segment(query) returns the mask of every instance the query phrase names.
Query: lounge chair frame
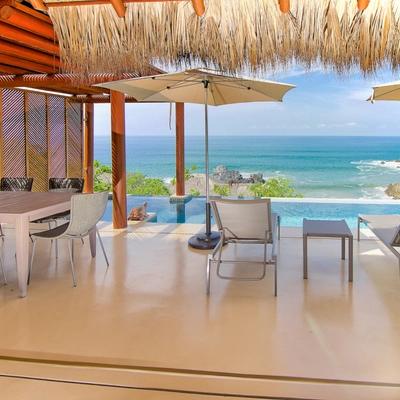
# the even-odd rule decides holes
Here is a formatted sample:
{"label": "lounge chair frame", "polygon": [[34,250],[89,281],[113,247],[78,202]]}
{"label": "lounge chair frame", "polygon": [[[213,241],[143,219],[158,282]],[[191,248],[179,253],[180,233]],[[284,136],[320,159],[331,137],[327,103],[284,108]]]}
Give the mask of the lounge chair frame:
{"label": "lounge chair frame", "polygon": [[[251,200],[215,200],[211,201],[216,221],[220,235],[220,240],[210,256],[208,257],[206,275],[206,283],[207,281],[206,291],[208,296],[210,294],[211,280],[211,264],[215,263],[217,267],[216,272],[218,277],[226,280],[249,281],[258,281],[264,279],[266,275],[267,266],[270,265],[274,267],[274,295],[277,296],[277,241],[280,237],[280,217],[276,214],[272,214],[269,199]],[[260,238],[240,237],[223,224],[218,209],[218,203],[226,203],[238,205],[243,204],[265,204],[268,215],[269,226],[266,228],[264,238]],[[258,261],[242,259],[240,260],[226,259],[222,259],[223,246],[230,243],[237,244],[260,244],[264,246],[263,257],[263,261]],[[244,278],[225,275],[221,273],[221,264],[261,264],[263,267],[262,272],[259,276]],[[270,257],[268,257],[268,245],[271,245],[272,248]]]}

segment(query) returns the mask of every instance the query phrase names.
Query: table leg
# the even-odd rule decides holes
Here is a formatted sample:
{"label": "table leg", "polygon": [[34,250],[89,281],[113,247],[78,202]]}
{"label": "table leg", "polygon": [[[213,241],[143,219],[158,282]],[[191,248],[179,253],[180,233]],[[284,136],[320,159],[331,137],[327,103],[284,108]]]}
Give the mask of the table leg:
{"label": "table leg", "polygon": [[342,237],[341,240],[341,259],[344,260],[345,258],[345,237]]}
{"label": "table leg", "polygon": [[91,254],[93,258],[96,257],[96,227],[89,232],[89,236],[90,246]]}
{"label": "table leg", "polygon": [[360,241],[360,228],[361,220],[359,216],[357,220],[358,221],[357,226],[357,241]]}
{"label": "table leg", "polygon": [[348,260],[349,268],[349,282],[352,282],[353,280],[353,237],[349,237],[348,239],[349,243],[349,256]]}
{"label": "table leg", "polygon": [[17,268],[17,273],[18,285],[20,297],[25,297],[27,294],[27,283],[29,267],[29,220],[27,216],[21,215],[16,220],[16,246]]}
{"label": "table leg", "polygon": [[308,273],[307,268],[308,270],[307,259],[307,255],[308,257],[307,250],[307,235],[303,235],[303,279],[307,279],[308,277]]}

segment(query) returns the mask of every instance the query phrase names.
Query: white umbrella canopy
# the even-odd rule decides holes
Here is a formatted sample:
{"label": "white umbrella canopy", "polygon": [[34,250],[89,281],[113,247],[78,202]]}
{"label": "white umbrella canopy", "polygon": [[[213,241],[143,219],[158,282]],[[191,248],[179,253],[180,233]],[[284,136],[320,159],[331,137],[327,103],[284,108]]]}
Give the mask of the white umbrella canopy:
{"label": "white umbrella canopy", "polygon": [[393,81],[395,82],[385,83],[387,84],[378,85],[373,87],[373,93],[369,100],[376,101],[382,100],[393,101],[399,101],[400,99],[400,81]]}
{"label": "white umbrella canopy", "polygon": [[296,86],[265,80],[256,80],[247,78],[225,75],[215,71],[200,69],[193,69],[181,72],[156,75],[110,82],[97,85],[106,88],[122,92],[140,101],[149,102],[177,102],[201,104],[205,104],[205,85],[208,85],[207,97],[207,104],[215,106],[249,102],[280,102],[285,94]]}
{"label": "white umbrella canopy", "polygon": [[200,104],[205,104],[205,163],[206,185],[206,233],[190,238],[189,243],[192,247],[205,250],[214,248],[219,241],[219,234],[211,231],[211,215],[209,199],[209,168],[208,145],[208,105],[214,106],[250,102],[281,102],[285,94],[296,86],[287,84],[265,80],[259,80],[223,74],[217,71],[202,69],[192,69],[181,72],[164,74],[116,81],[95,85],[117,91],[133,97],[140,102],[176,102]]}

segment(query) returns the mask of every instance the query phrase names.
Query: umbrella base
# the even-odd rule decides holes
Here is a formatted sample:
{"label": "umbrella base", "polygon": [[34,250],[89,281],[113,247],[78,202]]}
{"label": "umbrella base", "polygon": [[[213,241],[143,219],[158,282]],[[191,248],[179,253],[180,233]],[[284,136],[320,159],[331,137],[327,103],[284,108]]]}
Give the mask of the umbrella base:
{"label": "umbrella base", "polygon": [[202,250],[210,250],[215,248],[218,243],[220,239],[220,235],[219,232],[211,232],[209,233],[204,233],[195,235],[191,237],[190,238],[188,242],[189,246],[195,249]]}

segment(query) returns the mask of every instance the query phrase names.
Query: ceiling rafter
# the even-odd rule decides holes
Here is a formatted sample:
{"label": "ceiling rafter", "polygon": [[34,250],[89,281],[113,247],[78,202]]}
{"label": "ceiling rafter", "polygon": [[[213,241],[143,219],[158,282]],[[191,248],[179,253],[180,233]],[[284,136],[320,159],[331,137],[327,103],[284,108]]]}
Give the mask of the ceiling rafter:
{"label": "ceiling rafter", "polygon": [[164,2],[172,2],[183,1],[191,3],[195,12],[197,16],[202,16],[205,12],[205,4],[204,0],[81,0],[77,1],[73,0],[67,0],[63,1],[56,1],[44,2],[45,7],[49,8],[54,7],[77,6],[95,5],[104,4],[111,4],[114,8],[116,12],[119,17],[124,17],[125,13],[126,3],[141,3]]}

